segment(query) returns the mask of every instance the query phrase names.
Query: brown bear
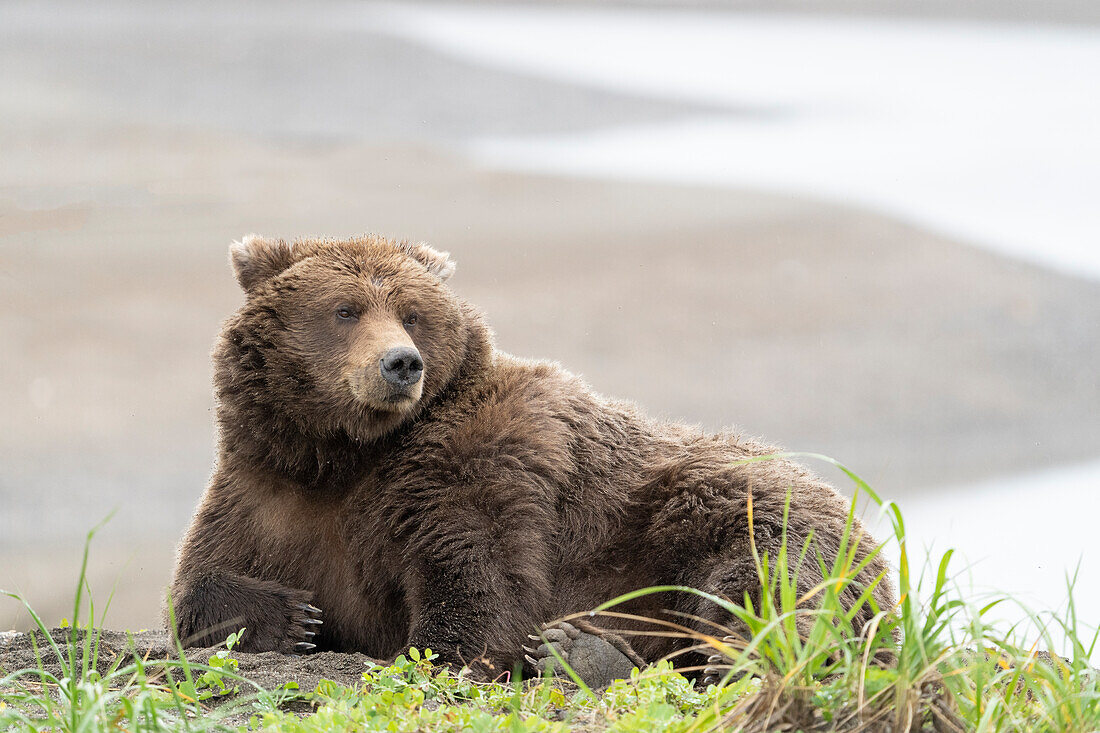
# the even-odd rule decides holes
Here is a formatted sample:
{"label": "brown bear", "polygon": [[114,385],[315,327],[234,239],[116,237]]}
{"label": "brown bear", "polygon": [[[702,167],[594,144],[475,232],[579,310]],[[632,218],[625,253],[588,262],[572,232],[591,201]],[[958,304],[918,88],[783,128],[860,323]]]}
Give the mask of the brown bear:
{"label": "brown bear", "polygon": [[[749,492],[755,547],[774,558],[780,545],[785,504],[789,498],[788,545],[796,555],[812,532],[814,551],[831,564],[845,528],[849,504],[835,490],[787,459],[737,463],[775,450],[734,435],[707,435],[691,427],[647,419],[631,404],[604,398],[557,364],[519,359],[495,349],[483,316],[444,285],[455,268],[446,252],[372,236],[347,240],[271,240],[252,235],[231,247],[231,263],[247,299],[225,325],[214,352],[218,439],[216,469],[180,549],[170,597],[180,638],[188,645],[212,645],[245,626],[241,650],[304,653],[316,648],[359,652],[385,660],[412,646],[433,649],[444,663],[469,664],[482,675],[525,664],[528,673],[546,665],[548,646],[523,651],[529,635],[549,620],[593,607],[627,591],[664,584],[694,587],[738,602],[760,596],[761,585],[750,547]],[[684,647],[685,640],[641,634],[629,644],[589,623],[550,632],[549,641],[596,684]],[[711,632],[707,620],[730,626],[730,615],[696,595],[672,592],[641,597],[622,610],[653,618],[673,618]],[[815,558],[797,572],[800,594],[822,579]],[[877,555],[856,578],[865,587],[886,570]],[[879,609],[894,605],[888,582],[879,582],[872,596]],[[877,547],[856,523],[858,560]],[[845,591],[844,602],[854,605],[859,585]],[[870,606],[857,613],[856,625],[870,617]]]}

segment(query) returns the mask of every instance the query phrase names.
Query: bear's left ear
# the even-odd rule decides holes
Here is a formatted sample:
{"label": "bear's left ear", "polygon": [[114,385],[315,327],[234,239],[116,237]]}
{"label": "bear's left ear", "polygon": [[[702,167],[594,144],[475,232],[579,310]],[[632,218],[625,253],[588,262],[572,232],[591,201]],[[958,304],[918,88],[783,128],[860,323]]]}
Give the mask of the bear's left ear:
{"label": "bear's left ear", "polygon": [[257,234],[250,234],[230,245],[230,260],[236,277],[241,287],[246,291],[271,278],[286,269],[298,259],[293,246],[282,240],[268,240]]}
{"label": "bear's left ear", "polygon": [[456,265],[449,253],[438,251],[424,244],[404,244],[403,249],[413,258],[425,266],[430,272],[444,282],[455,273]]}

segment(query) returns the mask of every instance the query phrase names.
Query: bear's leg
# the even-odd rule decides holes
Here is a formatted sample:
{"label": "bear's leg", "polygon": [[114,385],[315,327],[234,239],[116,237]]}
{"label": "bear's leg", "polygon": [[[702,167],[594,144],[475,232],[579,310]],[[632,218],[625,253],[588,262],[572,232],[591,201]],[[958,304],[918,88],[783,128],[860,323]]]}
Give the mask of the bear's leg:
{"label": "bear's leg", "polygon": [[447,500],[434,505],[421,503],[414,509],[419,518],[403,553],[410,565],[402,572],[410,623],[406,647],[429,648],[438,655],[438,663],[469,667],[473,676],[490,680],[509,674],[524,664],[522,645],[527,635],[545,621],[551,602],[551,542],[546,530],[555,520],[546,505],[530,498],[539,495],[526,472],[510,473],[512,463],[497,468],[497,463],[487,463],[496,480],[448,487],[441,495]]}
{"label": "bear's leg", "polygon": [[[701,563],[700,572],[685,581],[686,585],[739,605],[744,605],[746,593],[754,608],[759,608],[762,588],[757,570],[751,554],[736,552],[724,558],[716,558],[712,563]],[[675,609],[681,616],[669,619],[682,624],[699,633],[718,638],[731,637],[748,641],[748,628],[732,614],[714,602],[696,595],[686,593],[679,596]],[[694,676],[703,686],[716,682],[724,671],[715,666],[727,661],[719,655],[712,655],[713,649],[702,649],[679,654],[675,661],[676,667],[691,670],[684,673],[689,677]],[[691,640],[686,646],[697,643]]]}
{"label": "bear's leg", "polygon": [[228,635],[242,628],[246,630],[238,646],[242,652],[276,651],[284,653],[300,654],[314,649],[321,626],[321,610],[309,604],[311,593],[288,588],[277,583],[237,575],[221,574],[202,577],[191,583],[177,583],[172,598],[178,635],[183,646],[214,646],[224,641]]}
{"label": "bear's leg", "polygon": [[[742,607],[746,605],[746,596],[755,613],[760,612],[765,585],[747,542],[737,550],[704,565],[705,570],[686,584]],[[680,601],[678,610],[692,619],[685,624],[698,632],[720,639],[737,649],[742,648],[752,640],[747,626],[734,615],[721,606],[707,599],[688,593]],[[676,666],[701,670],[695,672],[701,685],[716,683],[728,670],[731,659],[711,648],[685,653]],[[799,568],[795,579],[796,593],[800,598],[820,583],[821,577],[816,565],[806,562]],[[808,617],[800,616],[795,620],[800,632],[812,623]],[[770,548],[769,557],[776,557],[775,548]]]}
{"label": "bear's leg", "polygon": [[566,662],[590,688],[604,689],[614,680],[628,678],[635,667],[644,667],[645,663],[620,635],[602,630],[578,619],[572,624],[564,622],[556,624],[546,629],[541,636],[530,635],[530,640],[543,642],[536,648],[524,647],[528,654],[524,657],[534,670],[541,674],[551,669],[559,676],[565,676],[557,656]]}
{"label": "bear's leg", "polygon": [[[852,614],[851,633],[858,637],[868,633],[872,622],[879,611],[891,609],[894,604],[893,593],[888,583],[877,577],[886,570],[880,561],[874,560],[870,566],[840,590],[839,599],[842,608]],[[742,606],[747,593],[755,613],[760,614],[763,588],[759,573],[751,556],[737,556],[718,562],[698,588]],[[735,649],[741,649],[751,641],[748,629],[743,622],[713,602],[697,597],[687,612],[709,622],[697,622],[693,624],[697,630],[722,639]],[[810,610],[819,607],[822,600],[820,592],[824,577],[813,555],[814,547],[799,568],[790,570],[794,581],[796,599],[800,599],[799,609]],[[728,671],[731,658],[710,648],[701,680],[702,685],[716,682]],[[812,613],[796,613],[795,629],[802,638],[810,636],[817,619]],[[884,649],[875,653],[875,661],[888,664],[892,658],[889,651]],[[872,598],[861,600],[864,589],[876,582]],[[769,552],[771,558],[778,557],[778,548],[772,547]],[[703,664],[702,655],[695,656],[695,664]],[[780,608],[780,599],[776,596],[774,604]],[[788,548],[795,546],[794,541],[788,540]],[[874,551],[871,545],[864,552]],[[771,560],[771,572],[775,571]]]}
{"label": "bear's leg", "polygon": [[[746,595],[756,614],[760,613],[764,583],[746,542],[744,551],[732,552],[713,561],[705,571],[686,584],[744,607]],[[699,632],[722,639],[735,648],[742,648],[752,640],[745,624],[716,603],[697,596],[689,596],[681,602],[680,611],[697,619],[689,624]],[[814,590],[819,590],[824,577],[816,560],[812,559],[816,546],[798,568],[789,569],[794,582],[796,598],[803,600],[799,608],[813,609],[821,600]],[[728,670],[730,659],[713,649],[687,654],[680,666],[705,666],[700,682],[704,685],[718,681]],[[874,605],[864,604],[855,613],[852,622],[852,632],[859,635],[875,613]],[[844,608],[853,609],[859,601],[863,585],[855,581],[841,591],[840,600]],[[797,613],[795,620],[796,631],[803,637],[809,636],[816,618],[808,613]],[[757,549],[762,558],[766,551],[773,574],[780,549],[777,542]],[[891,604],[893,598],[885,585],[873,602]],[[793,566],[798,556],[792,557],[790,547],[802,547],[802,540],[788,538],[788,557]],[[875,576],[868,570],[859,579],[864,584],[873,582]],[[781,604],[778,596],[774,601],[777,607]]]}

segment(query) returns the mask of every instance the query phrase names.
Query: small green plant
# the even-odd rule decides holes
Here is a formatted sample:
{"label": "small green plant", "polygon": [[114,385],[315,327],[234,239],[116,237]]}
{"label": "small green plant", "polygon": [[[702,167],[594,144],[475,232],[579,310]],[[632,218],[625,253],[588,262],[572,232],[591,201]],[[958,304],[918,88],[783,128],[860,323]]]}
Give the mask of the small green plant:
{"label": "small green plant", "polygon": [[[194,685],[186,684],[180,686],[181,693],[198,701],[207,700],[215,696],[221,696],[239,693],[240,689],[239,685],[233,683],[235,679],[239,679],[237,660],[229,656],[246,629],[242,629],[229,635],[225,643],[226,649],[218,651],[208,658],[206,665],[210,668],[194,679]],[[226,685],[228,679],[231,685]]]}
{"label": "small green plant", "polygon": [[[90,544],[103,521],[88,533],[75,595],[72,620],[62,626],[59,634],[50,630],[27,601],[18,594],[2,591],[4,595],[21,603],[36,626],[30,637],[35,657],[35,666],[4,673],[0,680],[0,730],[85,732],[94,731],[225,731],[236,730],[224,720],[246,708],[273,709],[286,699],[291,690],[268,691],[240,676],[228,653],[239,639],[239,633],[231,636],[224,654],[215,655],[213,665],[190,662],[180,648],[178,658],[147,660],[138,652],[131,636],[131,653],[108,659],[101,657],[103,620],[110,605],[110,596],[97,626],[94,603],[86,580]],[[241,685],[250,689],[249,694],[234,694],[232,701],[216,709],[203,707],[202,700],[228,692],[239,692]]]}

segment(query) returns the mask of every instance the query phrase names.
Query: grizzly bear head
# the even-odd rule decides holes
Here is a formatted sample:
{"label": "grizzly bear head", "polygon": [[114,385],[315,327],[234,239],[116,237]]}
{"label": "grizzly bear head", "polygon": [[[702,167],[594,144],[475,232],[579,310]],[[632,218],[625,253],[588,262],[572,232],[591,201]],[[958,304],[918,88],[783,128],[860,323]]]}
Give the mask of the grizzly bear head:
{"label": "grizzly bear head", "polygon": [[217,392],[220,404],[232,408],[233,417],[222,416],[223,427],[247,427],[257,439],[319,441],[345,436],[358,444],[384,436],[411,419],[452,380],[464,359],[470,327],[465,307],[443,283],[456,269],[448,254],[423,245],[371,237],[337,241],[308,239],[289,242],[250,235],[230,247],[230,262],[247,299],[241,310],[228,321],[215,354]]}

